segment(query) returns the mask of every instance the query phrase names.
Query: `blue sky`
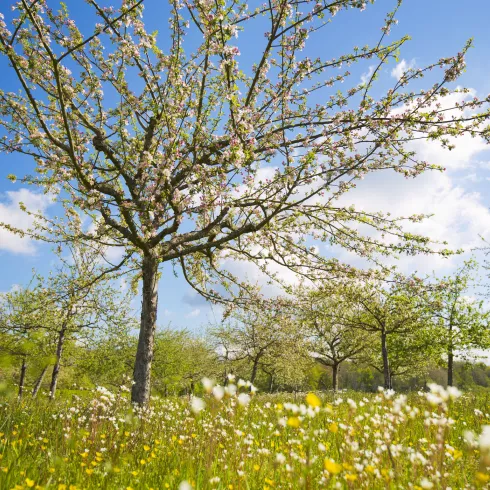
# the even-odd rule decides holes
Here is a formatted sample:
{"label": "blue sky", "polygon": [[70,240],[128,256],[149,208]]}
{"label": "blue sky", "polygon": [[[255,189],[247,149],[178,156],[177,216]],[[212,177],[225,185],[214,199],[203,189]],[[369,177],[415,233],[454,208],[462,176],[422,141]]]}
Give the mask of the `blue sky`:
{"label": "blue sky", "polygon": [[[348,198],[357,205],[370,209],[392,210],[393,214],[434,213],[435,217],[419,227],[420,231],[438,239],[447,239],[451,247],[468,249],[478,244],[478,234],[486,235],[490,228],[490,199],[488,191],[490,180],[490,154],[478,141],[466,139],[460,141],[458,149],[450,154],[435,147],[421,145],[415,149],[449,169],[445,174],[428,174],[414,181],[407,181],[398,176],[384,175],[368,179]],[[397,17],[399,22],[390,35],[391,41],[408,34],[413,38],[402,47],[400,60],[407,65],[424,66],[440,58],[456,54],[470,37],[474,38],[474,47],[467,55],[467,71],[457,83],[470,87],[481,97],[490,94],[490,34],[488,27],[490,4],[489,0],[472,0],[471,8],[456,0],[405,0]],[[390,0],[379,0],[362,12],[340,13],[331,25],[313,38],[304,55],[330,58],[350,52],[352,46],[376,43],[386,13],[397,3]],[[181,277],[175,277],[170,266],[165,266],[160,287],[159,323],[198,330],[202,325],[219,317],[219,310],[213,310],[187,286]],[[48,246],[20,239],[0,230],[0,291],[7,291],[14,284],[26,284],[34,269],[46,274],[54,260]],[[5,177],[11,173],[20,176],[30,171],[31,163],[28,158],[0,154],[0,220],[24,226],[29,222],[18,208],[19,200],[51,214],[56,213],[56,206],[34,188],[28,189],[19,183],[13,184]],[[145,22],[149,31],[158,30],[164,46],[166,41],[168,11],[166,2],[159,0],[145,0]],[[400,261],[400,267],[407,272],[418,270],[426,273],[434,269],[441,274],[450,272],[460,258],[442,261],[433,257],[417,257]],[[242,55],[238,60],[246,71],[266,41],[263,32],[252,32],[240,40]],[[91,18],[85,15],[87,5],[79,0],[69,0],[67,4],[82,31],[90,32]],[[15,89],[16,81],[4,61],[0,59],[1,87],[10,90]],[[263,278],[248,264],[232,264],[233,269],[241,274],[262,282]],[[323,250],[355,265],[360,263],[357,258],[340,250]],[[394,64],[382,74],[380,84],[392,82],[396,72]],[[368,63],[351,70],[358,79],[370,69]],[[10,2],[3,1],[0,10],[8,18]],[[49,4],[55,8],[59,2],[50,0]]]}

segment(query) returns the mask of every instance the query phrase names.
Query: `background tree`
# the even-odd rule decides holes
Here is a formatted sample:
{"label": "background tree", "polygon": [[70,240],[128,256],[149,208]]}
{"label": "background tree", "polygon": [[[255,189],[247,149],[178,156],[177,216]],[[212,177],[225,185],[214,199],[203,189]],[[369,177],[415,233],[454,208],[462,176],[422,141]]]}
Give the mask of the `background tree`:
{"label": "background tree", "polygon": [[120,327],[124,328],[131,323],[131,312],[129,308],[130,296],[124,297],[120,289],[113,281],[114,277],[107,270],[102,259],[103,248],[93,248],[80,243],[75,246],[71,245],[67,247],[71,254],[64,256],[62,250],[58,250],[60,264],[49,276],[45,282],[48,303],[55,314],[55,322],[50,326],[51,330],[56,332],[57,339],[55,357],[49,390],[51,398],[55,397],[64,346],[68,340],[76,340],[79,344],[84,339],[90,343],[100,330]]}
{"label": "background tree", "polygon": [[351,326],[342,323],[343,314],[338,314],[339,309],[349,308],[349,304],[331,290],[322,289],[303,291],[299,301],[300,308],[299,317],[305,335],[307,339],[309,350],[313,358],[321,364],[332,369],[332,387],[334,391],[338,390],[338,383],[339,369],[343,362],[361,360],[369,349],[372,341],[372,336]]}
{"label": "background tree", "polygon": [[[396,345],[399,352],[404,344],[411,351],[413,338],[423,334],[423,330],[427,327],[429,318],[427,307],[427,298],[423,281],[414,276],[406,278],[398,276],[394,282],[387,284],[381,281],[373,281],[362,284],[352,282],[343,288],[342,295],[348,306],[334,314],[337,321],[349,328],[355,328],[377,337],[379,349],[376,357],[380,358],[385,388],[392,389],[392,374],[400,374],[398,367],[396,371],[391,366],[393,358],[389,351],[390,345]],[[412,339],[403,344],[396,340],[403,338]]]}
{"label": "background tree", "polygon": [[471,349],[487,349],[490,345],[490,313],[483,308],[483,301],[469,297],[470,289],[474,283],[474,277],[478,266],[474,260],[468,260],[451,276],[445,277],[435,284],[431,305],[432,312],[442,331],[440,339],[447,356],[447,386],[452,386],[454,382],[453,375],[454,357],[457,355],[466,358],[471,357]]}
{"label": "background tree", "polygon": [[290,355],[297,350],[302,342],[302,336],[294,321],[289,318],[288,302],[280,297],[272,299],[256,299],[253,305],[240,309],[235,309],[230,320],[221,326],[211,330],[211,335],[217,340],[218,350],[226,350],[228,356],[235,364],[243,361],[249,370],[245,377],[253,384],[261,370],[273,377],[280,369],[282,358],[288,359],[291,364],[297,356]]}
{"label": "background tree", "polygon": [[52,349],[54,338],[50,329],[54,316],[48,305],[46,293],[36,282],[35,276],[26,288],[18,287],[14,288],[9,292],[0,294],[0,354],[4,359],[3,364],[13,362],[20,365],[20,370],[18,386],[18,396],[22,397],[29,367],[33,373],[40,373],[33,387],[33,396],[36,396],[40,383],[52,359]]}
{"label": "background tree", "polygon": [[[394,11],[387,16],[379,42],[332,59],[307,57],[308,43],[325,43],[322,34],[339,10],[365,9],[365,1],[345,0],[309,4],[280,0],[265,4],[196,1],[170,4],[169,42],[159,44],[156,35],[147,33],[143,21],[143,0],[123,0],[118,10],[89,0],[95,26],[93,32],[83,34],[63,3],[56,11],[51,1],[16,2],[15,17],[8,25],[0,18],[0,54],[8,59],[21,91],[0,92],[0,120],[6,135],[0,142],[2,150],[30,155],[35,161],[37,175],[23,179],[60,195],[70,213],[85,213],[94,223],[72,235],[56,219],[47,220],[33,211],[38,221],[30,236],[61,241],[101,241],[126,248],[121,264],[127,264],[133,254],[143,282],[140,333],[134,367],[133,402],[148,402],[156,323],[159,264],[169,261],[181,267],[189,283],[209,299],[221,300],[211,283],[215,280],[230,286],[240,281],[219,267],[219,255],[254,261],[263,267],[273,261],[302,274],[339,273],[339,263],[323,259],[304,241],[306,236],[338,244],[363,256],[407,249],[412,253],[429,250],[427,239],[401,231],[399,220],[337,203],[367,173],[391,169],[410,177],[436,166],[420,160],[405,145],[414,139],[439,140],[444,147],[452,147],[450,138],[466,133],[488,137],[486,102],[475,99],[466,100],[468,91],[458,88],[462,100],[449,108],[445,97],[454,93],[447,86],[464,71],[467,46],[455,56],[444,58],[425,68],[409,70],[377,99],[370,95],[374,82],[408,37],[386,44],[386,37],[395,22]],[[357,62],[377,63],[367,83],[353,82],[342,91],[337,88],[351,73],[338,70]],[[246,49],[250,35],[264,40],[252,64],[239,63],[240,48]],[[438,67],[443,68],[441,80],[420,91],[419,79]],[[359,222],[380,232],[378,236],[392,235],[392,241],[358,233]],[[259,36],[266,18],[265,37]]]}

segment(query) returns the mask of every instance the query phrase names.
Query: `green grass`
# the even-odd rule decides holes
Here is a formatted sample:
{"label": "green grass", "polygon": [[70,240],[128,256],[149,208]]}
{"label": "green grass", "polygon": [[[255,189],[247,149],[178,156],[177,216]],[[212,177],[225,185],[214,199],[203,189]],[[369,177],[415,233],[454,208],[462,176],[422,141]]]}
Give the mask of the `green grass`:
{"label": "green grass", "polygon": [[455,401],[432,400],[432,405],[422,393],[403,396],[367,395],[353,392],[321,395],[321,406],[317,407],[318,398],[283,394],[254,396],[248,406],[241,406],[235,396],[225,396],[220,402],[211,395],[203,397],[207,407],[195,414],[187,397],[153,400],[149,409],[140,413],[132,411],[125,396],[94,392],[92,398],[71,396],[51,403],[46,400],[4,401],[0,406],[0,489],[26,488],[67,489],[183,489],[187,488],[206,489],[349,488],[383,489],[430,488],[488,488],[490,454],[481,453],[477,442],[469,445],[463,438],[468,430],[480,435],[483,425],[490,424],[488,395],[467,393]]}

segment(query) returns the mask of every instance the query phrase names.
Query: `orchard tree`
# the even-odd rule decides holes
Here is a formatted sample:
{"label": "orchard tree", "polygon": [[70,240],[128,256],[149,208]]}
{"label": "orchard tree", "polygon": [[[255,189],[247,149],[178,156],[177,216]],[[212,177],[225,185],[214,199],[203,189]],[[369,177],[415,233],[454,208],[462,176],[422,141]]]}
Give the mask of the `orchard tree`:
{"label": "orchard tree", "polygon": [[474,281],[477,268],[477,263],[473,260],[468,260],[453,275],[444,278],[437,282],[434,288],[431,304],[432,312],[441,329],[440,339],[447,356],[447,383],[449,387],[453,385],[454,358],[456,354],[462,358],[471,356],[471,350],[478,349],[486,349],[490,347],[490,313],[483,308],[483,302],[470,297],[470,288],[475,285]]}
{"label": "orchard tree", "polygon": [[[380,360],[379,369],[383,375],[385,389],[392,389],[392,375],[400,374],[399,366],[395,369],[396,357],[400,355],[402,344],[396,339],[405,339],[403,345],[411,349],[413,342],[408,340],[425,336],[430,320],[426,287],[423,281],[415,276],[407,277],[398,275],[388,284],[383,281],[373,281],[362,283],[351,283],[344,286],[341,294],[349,307],[336,311],[333,315],[336,321],[348,328],[354,328],[373,336],[377,339],[378,351],[374,353],[374,357]],[[416,360],[412,357],[412,368],[416,368]],[[390,345],[396,344],[396,348],[390,353]],[[378,366],[375,361],[374,367]]]}
{"label": "orchard tree", "polygon": [[109,273],[103,261],[103,247],[93,248],[80,243],[75,246],[71,245],[67,247],[70,253],[64,256],[62,248],[57,252],[59,257],[59,266],[49,276],[45,282],[45,287],[48,305],[54,312],[54,323],[48,326],[57,336],[55,357],[49,390],[51,399],[55,397],[64,346],[68,340],[93,343],[101,331],[124,329],[131,324],[130,296],[122,294],[122,290],[113,283],[113,276]]}
{"label": "orchard tree", "polygon": [[[437,165],[419,160],[406,144],[413,140],[438,140],[445,147],[452,147],[452,138],[467,133],[488,138],[486,101],[470,98],[466,89],[449,87],[465,69],[465,50],[420,69],[411,69],[376,99],[371,93],[376,80],[409,37],[388,42],[397,9],[387,15],[378,43],[332,58],[307,56],[310,44],[325,45],[323,34],[335,16],[348,27],[348,11],[367,7],[363,0],[328,0],[308,3],[279,0],[263,3],[238,1],[170,0],[165,42],[145,30],[142,7],[160,4],[154,0],[123,0],[118,9],[90,0],[83,20],[95,19],[93,32],[82,33],[64,4],[48,0],[18,0],[14,6],[14,18],[0,19],[0,50],[18,81],[19,90],[0,93],[0,122],[5,133],[0,142],[2,150],[31,156],[36,164],[36,174],[23,180],[58,194],[70,213],[86,214],[93,224],[70,236],[56,219],[48,219],[29,209],[38,221],[31,231],[8,229],[47,240],[103,242],[126,249],[121,263],[139,267],[142,284],[141,324],[134,368],[133,401],[142,405],[148,401],[157,312],[157,292],[160,264],[169,262],[182,269],[185,279],[203,295],[220,302],[215,282],[231,287],[239,280],[219,264],[221,257],[249,260],[265,268],[275,262],[303,275],[337,274],[348,267],[320,257],[305,237],[338,244],[365,257],[393,251],[429,252],[428,239],[403,232],[398,219],[341,205],[338,200],[369,173],[391,169],[411,178]],[[375,68],[367,82],[349,81],[349,66],[357,62],[374,63]],[[441,67],[439,80],[422,91],[419,79]],[[240,49],[249,49],[254,38],[254,60],[240,62]],[[359,234],[358,223],[372,227],[379,233]],[[446,96],[458,92],[457,103],[451,104]]]}
{"label": "orchard tree", "polygon": [[333,292],[334,288],[329,289],[303,290],[300,295],[298,316],[312,357],[320,364],[332,369],[332,387],[334,391],[338,390],[338,378],[340,366],[346,361],[359,361],[365,358],[373,340],[373,336],[352,327],[349,323],[345,324],[341,321],[345,314],[338,314],[340,309],[347,309],[351,306],[346,299]]}
{"label": "orchard tree", "polygon": [[256,298],[253,305],[249,304],[247,308],[235,309],[230,320],[219,327],[210,331],[211,335],[216,339],[219,351],[226,350],[230,359],[235,363],[244,361],[249,368],[247,379],[254,384],[261,369],[270,375],[278,370],[281,359],[285,358],[285,362],[291,362],[295,359],[291,354],[300,347],[302,339],[301,334],[295,323],[288,315],[288,301],[279,297],[274,299]]}
{"label": "orchard tree", "polygon": [[18,386],[18,393],[19,399],[23,394],[28,368],[40,373],[34,385],[32,394],[35,397],[44,376],[52,359],[52,349],[54,338],[50,329],[54,316],[47,306],[47,293],[36,283],[37,277],[35,277],[27,287],[17,287],[6,293],[0,294],[0,356],[8,359],[7,364],[21,362]]}

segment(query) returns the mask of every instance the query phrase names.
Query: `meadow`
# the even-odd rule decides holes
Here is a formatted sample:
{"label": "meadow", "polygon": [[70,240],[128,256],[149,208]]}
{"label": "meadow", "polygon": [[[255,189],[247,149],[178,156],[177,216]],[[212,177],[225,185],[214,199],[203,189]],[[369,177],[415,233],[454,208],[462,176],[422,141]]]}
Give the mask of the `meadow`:
{"label": "meadow", "polygon": [[4,401],[0,407],[0,488],[76,490],[101,488],[116,489],[217,489],[313,489],[320,488],[459,489],[490,488],[490,425],[489,394],[460,393],[457,389],[430,385],[430,391],[406,395],[381,390],[376,394],[345,392],[261,395],[249,384],[240,380],[222,388],[205,379],[203,393],[200,397],[153,398],[148,409],[130,408],[126,387],[115,393],[100,387],[84,396],[70,394],[50,403],[41,396],[38,400]]}

